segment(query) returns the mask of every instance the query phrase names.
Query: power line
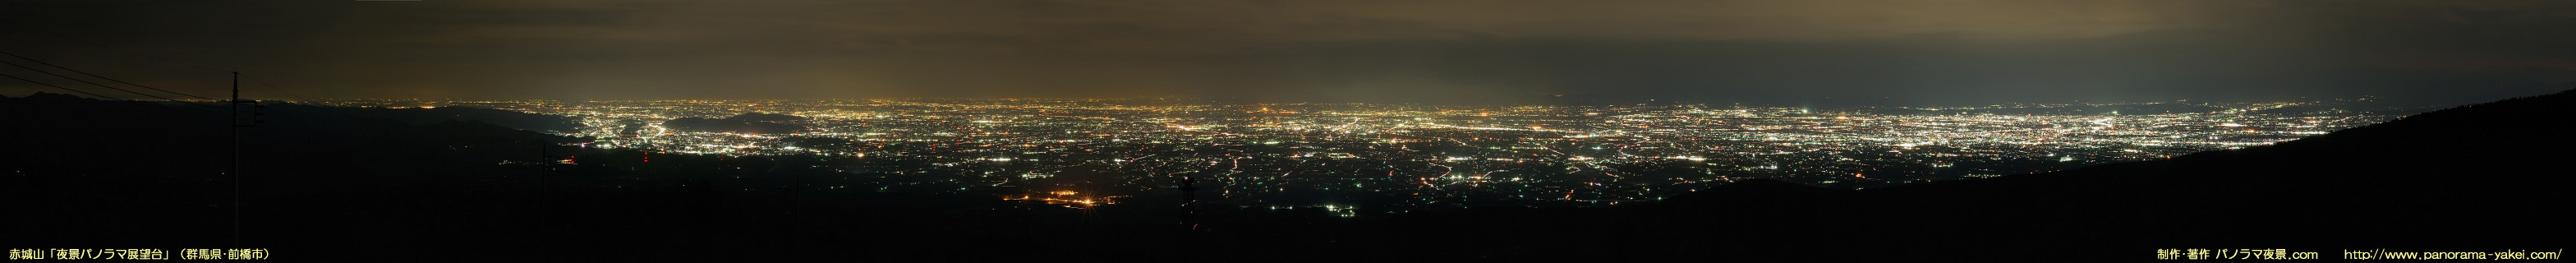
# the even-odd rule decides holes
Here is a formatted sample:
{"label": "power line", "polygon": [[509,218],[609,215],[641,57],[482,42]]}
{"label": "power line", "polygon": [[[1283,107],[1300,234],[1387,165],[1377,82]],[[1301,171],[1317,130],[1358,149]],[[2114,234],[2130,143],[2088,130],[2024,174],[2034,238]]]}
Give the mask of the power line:
{"label": "power line", "polygon": [[229,70],[225,70],[202,66],[148,55],[138,52],[129,51],[100,43],[47,30],[42,29],[29,22],[13,18],[0,20],[7,20],[29,26],[24,28],[43,33],[43,34],[61,38],[68,39],[95,47],[115,51],[153,60],[194,68],[220,72],[230,72]]}
{"label": "power line", "polygon": [[48,66],[73,72],[93,77],[153,90],[190,97],[209,100],[216,100],[212,98],[165,90],[123,81],[64,67],[57,65],[3,51],[0,51],[0,55],[6,55]]}
{"label": "power line", "polygon": [[[105,98],[111,100],[128,102],[153,108],[183,113],[200,114],[202,113],[185,111],[148,103],[142,101],[128,100],[107,96],[50,84],[37,81],[12,75],[0,74],[2,76],[27,82],[88,95],[100,98]],[[212,117],[203,115],[194,115],[202,117]],[[190,105],[199,105],[191,103]]]}
{"label": "power line", "polygon": [[[27,29],[51,36],[70,40],[95,47],[171,64],[212,71],[232,73],[239,73],[233,70],[225,70],[172,60],[123,49],[93,41],[40,28],[29,22],[7,17],[0,17],[0,20],[7,20],[28,26]],[[216,100],[207,97],[165,90],[118,80],[84,72],[5,52],[0,53],[6,55],[91,76],[116,82],[184,96],[210,100]],[[252,81],[268,88],[302,100],[308,101],[312,100],[258,80],[254,79]]]}
{"label": "power line", "polygon": [[[117,88],[66,76],[38,69],[4,61],[0,61],[0,64],[4,64],[18,67],[45,74],[89,84],[114,90],[116,90],[174,102],[181,102],[178,100]],[[185,104],[212,108],[212,106],[183,102]]]}
{"label": "power line", "polygon": [[123,101],[116,98],[78,90],[57,86],[28,79],[17,77],[12,75],[0,74],[0,76],[6,76],[10,78],[16,79],[32,83],[55,88],[93,96],[94,97],[105,98]]}

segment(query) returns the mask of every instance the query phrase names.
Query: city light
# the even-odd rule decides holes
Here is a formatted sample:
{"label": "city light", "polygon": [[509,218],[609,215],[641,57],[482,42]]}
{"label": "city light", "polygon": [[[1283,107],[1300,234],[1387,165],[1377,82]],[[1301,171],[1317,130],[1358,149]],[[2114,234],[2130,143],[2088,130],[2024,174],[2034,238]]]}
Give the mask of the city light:
{"label": "city light", "polygon": [[[1369,195],[1400,192],[1403,198],[1373,208],[1395,211],[1478,202],[1595,206],[1658,200],[1659,192],[1684,191],[1745,178],[1767,178],[1828,187],[1858,188],[2047,171],[2100,163],[2160,159],[2194,152],[2270,144],[2396,117],[2327,112],[2255,114],[2254,110],[2303,105],[2299,102],[2177,105],[2214,110],[2149,114],[1987,114],[1982,111],[2056,109],[2066,104],[2023,104],[1883,112],[1784,107],[1711,107],[1699,104],[1474,107],[1344,103],[1229,104],[1072,99],[1021,99],[1017,100],[499,101],[431,103],[435,106],[466,105],[581,118],[582,128],[559,135],[598,138],[584,146],[725,156],[818,155],[857,158],[837,171],[914,179],[848,182],[827,187],[884,188],[928,181],[954,184],[941,191],[992,193],[1016,200],[1082,207],[1111,204],[1111,198],[1169,187],[1182,175],[1201,175],[1199,185],[1218,192],[1208,202],[1268,202],[1312,192]],[[678,118],[720,119],[749,113],[770,113],[803,118],[775,123],[806,129],[762,132],[693,130],[663,124]],[[1360,209],[1321,202],[1290,205],[1339,211]],[[1110,190],[1094,193],[1057,190],[1021,192],[1070,186]],[[2087,106],[2178,106],[2151,104],[2088,104]],[[837,138],[832,144],[799,144]]]}

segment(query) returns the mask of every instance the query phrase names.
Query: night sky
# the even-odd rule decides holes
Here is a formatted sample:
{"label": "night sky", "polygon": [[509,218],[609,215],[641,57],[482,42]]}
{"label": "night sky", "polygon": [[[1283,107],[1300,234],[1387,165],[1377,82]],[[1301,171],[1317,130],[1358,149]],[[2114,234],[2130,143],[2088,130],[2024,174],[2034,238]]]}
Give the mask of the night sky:
{"label": "night sky", "polygon": [[[2206,100],[2230,101],[2373,96],[2460,103],[2542,94],[2576,86],[2576,1],[2263,1],[2259,0],[1689,1],[1637,0],[1576,1],[1190,0],[1086,1],[0,1],[0,50],[166,90],[222,96],[231,68],[286,91],[246,87],[246,98],[343,98],[564,99],[802,99],[916,97],[1186,97],[1268,102],[1567,103],[1658,100],[1721,103],[1914,106],[2025,102]],[[7,79],[0,94],[20,96],[53,89]],[[0,72],[61,85],[87,85],[2,66]]]}

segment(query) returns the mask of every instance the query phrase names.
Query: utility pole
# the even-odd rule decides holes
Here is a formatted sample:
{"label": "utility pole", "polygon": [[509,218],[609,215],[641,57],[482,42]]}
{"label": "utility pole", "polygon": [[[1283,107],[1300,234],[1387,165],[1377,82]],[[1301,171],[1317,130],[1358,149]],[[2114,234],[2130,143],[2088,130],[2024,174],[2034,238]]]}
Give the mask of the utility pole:
{"label": "utility pole", "polygon": [[539,152],[537,184],[537,209],[533,212],[537,213],[535,227],[531,229],[537,231],[539,242],[544,245],[544,249],[550,251],[554,249],[553,245],[556,231],[549,224],[553,210],[551,209],[553,185],[549,179],[548,175],[552,165],[563,158],[552,156],[549,147],[552,141],[540,139],[537,144]]}
{"label": "utility pole", "polygon": [[239,111],[240,100],[239,95],[239,73],[235,70],[232,74],[230,98],[227,102],[229,110],[228,114],[230,118],[228,122],[230,134],[227,136],[230,142],[231,168],[228,174],[232,176],[233,203],[232,207],[233,225],[233,248],[241,248],[240,223],[240,146],[239,136],[241,125]]}
{"label": "utility pole", "polygon": [[552,156],[549,147],[554,144],[549,140],[540,139],[537,144],[540,154],[539,168],[537,178],[539,195],[537,199],[537,203],[540,214],[538,218],[540,226],[548,222],[551,216],[552,200],[552,191],[557,187],[550,179],[550,172],[553,164],[557,164],[558,160],[568,160],[567,158]]}
{"label": "utility pole", "polygon": [[[232,208],[233,220],[233,245],[237,248],[241,247],[240,221],[241,207],[241,145],[240,136],[242,128],[252,128],[263,122],[257,118],[265,113],[261,111],[265,108],[258,101],[244,100],[239,97],[239,85],[240,75],[238,71],[233,71],[232,75],[230,100],[227,102],[230,118],[228,122],[230,132],[229,139],[231,143],[231,168],[228,174],[232,176],[233,204]],[[241,104],[251,104],[253,108],[253,118],[248,124],[243,123],[239,112]]]}

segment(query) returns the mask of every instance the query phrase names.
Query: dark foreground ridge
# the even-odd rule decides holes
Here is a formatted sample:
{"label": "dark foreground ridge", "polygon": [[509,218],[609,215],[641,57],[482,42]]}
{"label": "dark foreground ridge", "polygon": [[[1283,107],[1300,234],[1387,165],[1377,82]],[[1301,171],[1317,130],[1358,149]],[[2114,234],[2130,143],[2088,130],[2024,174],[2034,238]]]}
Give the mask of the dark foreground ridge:
{"label": "dark foreground ridge", "polygon": [[[878,189],[819,189],[796,187],[813,182],[867,179],[815,168],[830,162],[875,162],[802,156],[750,157],[672,155],[564,145],[582,140],[536,133],[569,120],[504,112],[271,106],[269,124],[244,132],[240,205],[235,207],[222,111],[178,105],[149,106],[46,94],[0,100],[0,139],[13,147],[0,160],[0,190],[12,203],[0,244],[14,248],[267,248],[279,260],[454,261],[744,260],[1131,261],[1644,261],[1744,259],[1760,261],[1889,260],[2097,261],[2153,259],[2158,249],[2285,249],[2337,259],[2341,250],[2544,251],[2567,248],[2572,219],[2564,210],[2576,124],[2576,93],[2563,92],[2438,111],[2274,145],[2056,172],[1862,190],[1829,190],[1767,180],[1741,181],[1651,205],[1610,208],[1491,208],[1350,220],[1216,213],[1198,218],[1203,230],[1181,230],[1171,206],[1121,205],[1079,210],[1001,201],[989,196]],[[239,240],[233,231],[233,210],[241,210]],[[1180,200],[1176,194],[1131,200]],[[938,181],[900,183],[938,188]]]}

